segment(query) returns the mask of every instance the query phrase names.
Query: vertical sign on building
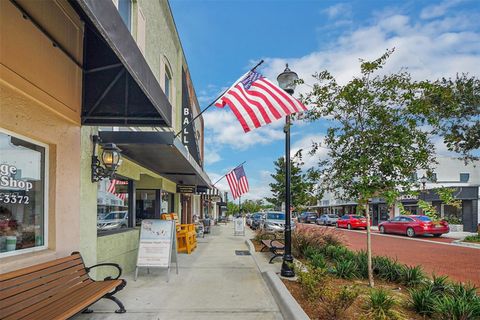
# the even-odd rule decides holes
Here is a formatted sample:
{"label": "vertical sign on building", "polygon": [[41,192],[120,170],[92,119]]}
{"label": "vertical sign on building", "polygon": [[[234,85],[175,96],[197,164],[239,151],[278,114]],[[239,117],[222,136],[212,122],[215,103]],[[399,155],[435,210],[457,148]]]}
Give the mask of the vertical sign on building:
{"label": "vertical sign on building", "polygon": [[[182,127],[188,124],[192,121],[193,117],[192,112],[192,103],[189,92],[189,84],[185,70],[182,70]],[[200,163],[199,149],[198,149],[194,124],[192,124],[185,127],[182,132],[182,142],[190,153],[197,163]]]}

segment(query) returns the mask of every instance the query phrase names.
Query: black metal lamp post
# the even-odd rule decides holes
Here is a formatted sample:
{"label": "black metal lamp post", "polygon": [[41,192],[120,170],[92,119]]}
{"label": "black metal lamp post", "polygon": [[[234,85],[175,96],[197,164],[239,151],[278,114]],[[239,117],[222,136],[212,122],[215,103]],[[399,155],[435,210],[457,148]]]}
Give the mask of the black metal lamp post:
{"label": "black metal lamp post", "polygon": [[[293,262],[293,258],[291,252],[291,193],[290,186],[291,174],[290,151],[290,128],[291,124],[290,120],[290,116],[286,116],[286,122],[284,130],[286,138],[285,139],[285,166],[286,170],[285,191],[285,231],[284,229],[285,237],[285,246],[281,271],[281,275],[285,277],[294,277],[295,275],[294,271],[290,266]],[[298,80],[298,75],[294,72],[290,70],[287,63],[285,71],[278,75],[277,80],[281,88],[291,95],[293,95],[296,85],[295,81]]]}

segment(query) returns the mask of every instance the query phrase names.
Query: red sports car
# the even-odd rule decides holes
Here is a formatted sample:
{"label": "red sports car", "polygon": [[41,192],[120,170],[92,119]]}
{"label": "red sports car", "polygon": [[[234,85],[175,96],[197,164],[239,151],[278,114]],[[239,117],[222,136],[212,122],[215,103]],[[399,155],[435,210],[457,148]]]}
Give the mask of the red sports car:
{"label": "red sports car", "polygon": [[345,228],[349,229],[360,228],[367,228],[367,221],[365,217],[364,216],[356,215],[344,215],[338,219],[336,223],[336,227],[339,228]]}
{"label": "red sports car", "polygon": [[409,237],[413,237],[416,235],[431,234],[436,237],[449,232],[449,227],[447,221],[433,222],[429,217],[422,215],[401,215],[387,221],[383,222],[379,224],[379,231],[382,233],[392,233],[405,234]]}

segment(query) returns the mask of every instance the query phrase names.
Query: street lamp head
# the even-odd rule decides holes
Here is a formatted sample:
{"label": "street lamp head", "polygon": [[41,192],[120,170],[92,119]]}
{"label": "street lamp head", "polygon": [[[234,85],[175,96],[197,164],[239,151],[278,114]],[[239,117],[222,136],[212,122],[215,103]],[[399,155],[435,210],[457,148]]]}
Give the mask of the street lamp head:
{"label": "street lamp head", "polygon": [[110,171],[115,171],[119,165],[120,159],[120,150],[116,145],[112,143],[107,143],[109,144],[104,144],[102,147],[103,150],[102,155],[102,161],[106,169]]}
{"label": "street lamp head", "polygon": [[420,179],[421,185],[422,183],[422,187],[424,190],[427,182],[427,178],[424,174]]}
{"label": "street lamp head", "polygon": [[296,80],[298,80],[299,79],[297,73],[294,72],[289,69],[288,64],[286,64],[286,68],[285,69],[282,73],[278,75],[277,80],[280,87],[281,88],[290,94],[293,94],[294,91],[296,86]]}

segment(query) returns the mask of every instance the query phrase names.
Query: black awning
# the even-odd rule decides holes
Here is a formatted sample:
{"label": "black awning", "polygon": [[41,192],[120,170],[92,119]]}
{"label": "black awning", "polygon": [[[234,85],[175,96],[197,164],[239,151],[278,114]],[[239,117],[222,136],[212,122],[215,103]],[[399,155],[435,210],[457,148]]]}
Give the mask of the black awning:
{"label": "black awning", "polygon": [[85,22],[84,45],[84,56],[83,63],[84,67],[83,86],[82,121],[83,125],[134,126],[171,126],[172,107],[151,70],[144,57],[123,21],[112,1],[104,0],[70,0],[73,7]]}
{"label": "black awning", "polygon": [[122,155],[139,164],[179,184],[194,185],[208,188],[212,185],[208,176],[192,157],[185,147],[173,132],[144,132],[122,131],[102,131],[98,134],[104,143],[115,143],[122,151]]}

